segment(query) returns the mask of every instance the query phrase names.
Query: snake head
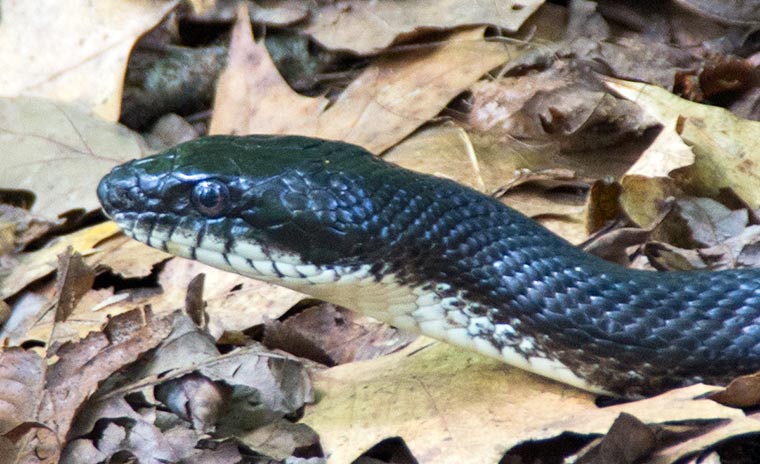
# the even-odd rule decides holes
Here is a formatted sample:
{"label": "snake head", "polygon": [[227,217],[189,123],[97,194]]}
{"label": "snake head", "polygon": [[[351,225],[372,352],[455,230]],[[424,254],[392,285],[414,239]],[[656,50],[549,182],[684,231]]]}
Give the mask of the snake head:
{"label": "snake head", "polygon": [[[376,248],[376,233],[372,233],[374,206],[370,193],[381,179],[377,176],[388,166],[361,148],[347,144],[293,136],[215,136],[184,143],[164,152],[118,166],[100,182],[97,193],[104,210],[128,234],[141,241],[182,256],[203,260],[204,255],[213,254],[212,264],[228,264],[235,257],[306,264],[358,266],[366,248]],[[372,171],[372,176],[356,175]]]}

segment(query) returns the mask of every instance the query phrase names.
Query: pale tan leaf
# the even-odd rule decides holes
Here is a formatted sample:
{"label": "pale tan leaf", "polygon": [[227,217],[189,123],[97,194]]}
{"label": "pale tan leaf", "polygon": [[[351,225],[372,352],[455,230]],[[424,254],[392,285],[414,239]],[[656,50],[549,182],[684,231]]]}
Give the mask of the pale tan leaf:
{"label": "pale tan leaf", "polygon": [[129,53],[139,37],[153,27],[177,5],[177,0],[154,1],[150,0],[125,1],[121,0],[102,0],[95,2],[88,0],[7,0],[2,3],[2,20],[0,27],[0,96],[11,97],[23,95],[41,96],[60,101],[79,103],[104,118],[113,121],[119,118],[123,82]]}
{"label": "pale tan leaf", "polygon": [[695,158],[691,149],[676,132],[676,120],[672,120],[666,127],[665,126],[654,141],[634,164],[626,173],[626,175],[635,175],[649,177],[669,177],[673,170],[689,166],[693,164]]}
{"label": "pale tan leaf", "polygon": [[92,210],[100,207],[95,191],[98,181],[115,165],[130,159],[144,156],[145,149],[139,136],[122,126],[100,119],[75,106],[38,98],[23,97],[10,99],[0,97],[0,144],[3,148],[2,165],[0,172],[0,188],[29,190],[37,196],[32,211],[52,219],[65,212],[76,209]]}
{"label": "pale tan leaf", "polygon": [[349,51],[362,55],[374,53],[389,46],[397,37],[407,35],[425,29],[446,29],[470,25],[493,25],[515,33],[525,21],[543,4],[543,0],[506,0],[497,2],[487,1],[455,0],[426,0],[411,2],[400,0],[391,0],[376,2],[367,2],[363,0],[344,0],[337,2],[328,2],[321,4],[317,11],[313,13],[313,19],[305,30],[326,48]]}
{"label": "pale tan leaf", "polygon": [[486,187],[482,177],[480,163],[467,134],[462,128],[452,122],[448,122],[443,124],[425,128],[406,139],[391,149],[383,155],[383,159],[409,169],[453,180],[485,193]]}
{"label": "pale tan leaf", "polygon": [[241,331],[266,321],[277,318],[306,296],[298,292],[217,269],[199,262],[176,258],[167,263],[158,279],[163,289],[163,294],[161,299],[152,303],[157,311],[165,311],[181,307],[185,297],[188,282],[199,273],[206,274],[203,296],[207,304],[206,309],[209,316],[209,332],[218,338],[224,331]]}
{"label": "pale tan leaf", "polygon": [[14,294],[30,283],[55,271],[57,266],[57,256],[70,246],[77,252],[83,255],[88,255],[94,252],[93,247],[99,242],[121,231],[115,223],[109,221],[65,236],[45,248],[32,252],[22,254],[17,257],[15,265],[9,274],[0,277],[0,299],[6,298]]}
{"label": "pale tan leaf", "polygon": [[664,126],[654,141],[628,170],[620,181],[623,188],[621,203],[629,217],[639,224],[646,227],[654,221],[660,214],[660,209],[666,198],[681,193],[671,175],[673,171],[693,165],[695,156],[691,149],[676,131],[676,119]]}
{"label": "pale tan leaf", "polygon": [[760,168],[760,153],[757,149],[757,142],[760,138],[760,122],[741,119],[722,108],[687,101],[657,86],[608,78],[604,78],[607,86],[624,97],[638,104],[667,128],[674,126],[686,145],[690,146],[696,157],[693,165],[679,169],[679,176],[688,179],[690,191],[700,191],[707,195],[716,196],[721,188],[730,187],[754,208],[760,206]]}
{"label": "pale tan leaf", "polygon": [[[603,408],[596,407],[593,395],[459,349],[422,338],[400,352],[374,360],[342,365],[317,374],[315,380],[319,401],[306,409],[303,421],[319,432],[325,452],[338,462],[350,462],[382,439],[400,436],[420,463],[498,462],[505,451],[525,441],[548,439],[566,432],[585,434],[605,434],[620,413],[629,413],[645,423],[656,423],[701,420],[729,420],[727,424],[738,423],[751,430],[742,411],[720,405],[708,399],[699,399],[718,387],[698,385],[672,391],[650,399]],[[695,443],[693,449],[699,449],[705,442]]]}
{"label": "pale tan leaf", "polygon": [[228,67],[220,78],[210,132],[238,134],[261,133],[306,135],[341,140],[357,144],[377,153],[384,151],[440,112],[448,102],[491,69],[508,60],[511,56],[507,46],[484,41],[482,28],[453,33],[445,42],[422,53],[416,50],[377,60],[360,74],[331,107],[326,109],[327,101],[324,97],[305,97],[295,93],[278,73],[264,46],[253,41],[246,12],[242,9],[234,31]]}

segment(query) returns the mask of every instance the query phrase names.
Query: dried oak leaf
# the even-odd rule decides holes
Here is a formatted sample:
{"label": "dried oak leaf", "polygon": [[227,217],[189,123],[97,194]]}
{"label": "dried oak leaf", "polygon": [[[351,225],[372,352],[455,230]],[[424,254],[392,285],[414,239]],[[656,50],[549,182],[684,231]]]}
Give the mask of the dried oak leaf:
{"label": "dried oak leaf", "polygon": [[670,174],[680,185],[688,185],[689,192],[706,196],[718,196],[723,188],[732,188],[740,198],[754,208],[760,206],[760,191],[756,188],[760,181],[760,175],[755,167],[760,164],[760,153],[755,148],[760,135],[760,122],[740,119],[725,109],[691,102],[678,97],[664,89],[653,85],[605,78],[606,86],[635,103],[665,126],[675,125],[678,134],[694,153],[695,162]]}
{"label": "dried oak leaf", "polygon": [[[146,150],[140,137],[123,126],[103,120],[71,104],[37,98],[21,97],[17,98],[0,98],[0,143],[4,147],[0,174],[0,188],[30,191],[37,197],[31,211],[52,220],[64,213],[72,211],[88,211],[100,208],[95,189],[99,180],[115,165],[133,158],[143,157]],[[8,24],[4,16],[3,25]]]}
{"label": "dried oak leaf", "polygon": [[0,94],[4,97],[17,97],[21,95],[36,95],[60,101],[75,102],[112,121],[118,120],[124,75],[131,50],[138,38],[153,27],[179,3],[175,0],[160,2],[124,2],[120,0],[104,0],[94,3],[88,0],[71,0],[64,2],[53,0],[37,0],[33,2],[17,1],[4,3],[0,31],[0,69],[4,70],[0,78]]}
{"label": "dried oak leaf", "polygon": [[311,359],[330,366],[365,359],[371,359],[401,349],[415,339],[415,335],[393,328],[367,317],[363,317],[352,311],[325,303],[308,308],[296,315],[288,318],[281,322],[275,322],[265,325],[265,334],[262,343],[271,348],[278,348],[295,355]]}
{"label": "dried oak leaf", "polygon": [[[15,459],[20,462],[40,455],[42,449],[47,460],[55,460],[61,451],[60,447],[65,443],[75,416],[85,402],[97,389],[101,382],[119,369],[134,361],[146,351],[154,347],[167,336],[171,327],[171,317],[156,319],[147,311],[136,310],[114,318],[105,328],[103,332],[91,333],[88,337],[77,342],[62,344],[51,356],[41,374],[38,385],[44,386],[36,397],[29,397],[28,413],[33,410],[31,418],[41,426],[29,431],[22,444],[16,451]],[[28,392],[33,393],[36,389],[30,388]],[[11,356],[18,351],[11,351]]]}
{"label": "dried oak leaf", "polygon": [[417,49],[378,59],[365,69],[343,92],[328,109],[329,101],[323,97],[305,97],[294,92],[278,72],[264,46],[254,42],[247,13],[242,8],[232,34],[229,63],[219,81],[210,133],[253,133],[296,134],[341,140],[360,145],[375,153],[384,151],[440,112],[452,99],[493,68],[510,59],[509,47],[484,40],[482,28],[454,32],[444,42],[421,53]]}
{"label": "dried oak leaf", "polygon": [[399,0],[390,0],[379,2],[368,2],[361,0],[340,0],[342,1],[321,3],[312,14],[310,23],[306,27],[306,32],[327,48],[348,51],[361,55],[369,55],[378,52],[392,44],[398,37],[408,38],[418,32],[433,29],[441,30],[470,25],[492,25],[511,32],[516,32],[527,19],[545,2],[541,0],[506,0],[498,2],[489,2],[465,0],[422,0],[414,2]]}
{"label": "dried oak leaf", "polygon": [[[504,365],[499,362],[446,345],[421,338],[404,350],[381,358],[342,365],[315,374],[315,387],[320,393],[319,402],[307,407],[303,421],[319,433],[324,451],[338,462],[349,462],[383,440],[393,437],[401,438],[420,462],[452,463],[467,462],[497,462],[508,449],[526,441],[552,438],[567,431],[582,434],[604,434],[622,411],[628,413],[647,423],[679,421],[728,419],[740,421],[745,417],[741,411],[719,405],[713,401],[695,398],[717,388],[700,385],[673,391],[650,399],[599,409],[590,394]],[[760,429],[760,421],[752,426],[744,421],[743,426],[748,431]],[[677,451],[687,454],[688,448]]]}

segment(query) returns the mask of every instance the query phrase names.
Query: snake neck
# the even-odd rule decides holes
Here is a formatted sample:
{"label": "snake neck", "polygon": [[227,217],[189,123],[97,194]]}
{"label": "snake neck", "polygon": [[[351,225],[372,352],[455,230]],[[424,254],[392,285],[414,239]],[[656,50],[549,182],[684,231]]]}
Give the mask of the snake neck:
{"label": "snake neck", "polygon": [[654,273],[625,269],[586,254],[522,215],[495,200],[452,182],[419,174],[385,163],[355,146],[300,137],[253,137],[213,137],[185,144],[167,152],[118,167],[102,181],[97,191],[105,209],[127,233],[151,246],[235,272],[296,289],[367,314],[381,320],[493,356],[514,365],[586,389],[630,396],[646,395],[697,382],[723,383],[735,376],[760,370],[760,270]]}

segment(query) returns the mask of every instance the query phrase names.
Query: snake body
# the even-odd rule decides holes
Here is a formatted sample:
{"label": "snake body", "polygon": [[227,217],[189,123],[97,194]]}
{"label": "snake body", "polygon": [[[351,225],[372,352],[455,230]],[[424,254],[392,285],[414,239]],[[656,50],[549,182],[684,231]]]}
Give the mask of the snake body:
{"label": "snake body", "polygon": [[258,279],[273,282],[364,313],[394,325],[471,349],[524,369],[594,392],[636,397],[698,382],[723,384],[735,376],[760,370],[760,270],[653,272],[627,269],[587,254],[494,199],[451,181],[413,172],[383,161],[355,145],[295,136],[216,136],[197,139],[153,156],[118,166],[101,181],[97,191],[104,210],[127,234],[154,247]]}

